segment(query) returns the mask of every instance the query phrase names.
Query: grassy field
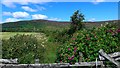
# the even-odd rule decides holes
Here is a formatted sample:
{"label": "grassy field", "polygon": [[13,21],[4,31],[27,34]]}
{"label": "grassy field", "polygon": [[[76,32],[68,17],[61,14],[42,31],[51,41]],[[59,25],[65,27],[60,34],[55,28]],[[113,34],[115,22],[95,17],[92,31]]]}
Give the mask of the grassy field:
{"label": "grassy field", "polygon": [[55,62],[56,56],[56,50],[59,44],[57,43],[55,43],[48,41],[48,37],[45,37],[47,36],[43,33],[27,32],[1,32],[0,34],[0,38],[1,36],[3,40],[6,40],[10,38],[11,37],[16,36],[14,35],[19,34],[23,35],[23,34],[27,35],[31,35],[35,36],[38,40],[39,44],[43,46],[45,49],[45,53],[44,54],[45,58],[44,56],[45,59],[43,63],[51,63]]}
{"label": "grassy field", "polygon": [[23,35],[21,34],[30,35],[32,34],[33,35],[37,35],[39,33],[31,32],[1,32],[0,35],[1,38],[2,36],[2,39],[9,39],[11,37],[15,36],[16,34],[20,34]]}

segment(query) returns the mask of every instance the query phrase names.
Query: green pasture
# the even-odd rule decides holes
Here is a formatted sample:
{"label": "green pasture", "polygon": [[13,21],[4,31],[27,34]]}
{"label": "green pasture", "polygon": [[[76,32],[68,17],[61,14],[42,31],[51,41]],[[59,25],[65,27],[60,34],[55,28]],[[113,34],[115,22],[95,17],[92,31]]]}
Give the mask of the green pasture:
{"label": "green pasture", "polygon": [[17,34],[21,34],[22,35],[23,34],[28,35],[32,35],[30,34],[35,35],[39,33],[31,32],[0,32],[0,37],[2,37],[2,39],[9,39],[11,37],[15,36]]}

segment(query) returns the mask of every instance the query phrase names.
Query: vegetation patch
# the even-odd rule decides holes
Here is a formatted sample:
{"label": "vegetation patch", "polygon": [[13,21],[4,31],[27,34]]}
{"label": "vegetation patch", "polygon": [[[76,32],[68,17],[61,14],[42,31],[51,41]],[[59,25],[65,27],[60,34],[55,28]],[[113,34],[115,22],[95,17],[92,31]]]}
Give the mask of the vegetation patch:
{"label": "vegetation patch", "polygon": [[[98,52],[101,48],[102,49],[107,53],[110,53],[118,51],[120,51],[120,47],[119,46],[120,44],[118,44],[120,39],[119,40],[120,36],[119,37],[120,30],[111,24],[107,24],[103,26],[98,28],[94,28],[89,30],[87,29],[83,29],[75,32],[70,40],[63,45],[58,48],[57,51],[57,62],[67,62],[72,64],[73,63],[80,61],[95,61],[96,58],[98,58]],[[80,59],[80,53],[82,53],[83,54],[82,59]]]}

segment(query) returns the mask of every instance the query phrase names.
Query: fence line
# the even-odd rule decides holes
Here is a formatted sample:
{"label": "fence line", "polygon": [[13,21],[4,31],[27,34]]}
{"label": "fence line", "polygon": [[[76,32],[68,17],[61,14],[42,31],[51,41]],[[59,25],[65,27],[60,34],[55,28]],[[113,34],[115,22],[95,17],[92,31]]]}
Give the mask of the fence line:
{"label": "fence line", "polygon": [[44,64],[39,64],[38,62],[40,61],[38,59],[34,60],[38,63],[34,64],[19,64],[17,63],[17,59],[0,59],[0,62],[4,64],[0,64],[0,67],[5,68],[14,68],[12,67],[17,68],[59,68],[64,67],[62,68],[67,67],[87,67],[85,66],[90,67],[94,67],[98,68],[96,67],[106,68],[104,62],[108,61],[108,60],[113,63],[113,64],[117,66],[117,68],[120,68],[120,62],[117,60],[120,60],[120,52],[116,52],[109,54],[105,53],[102,49],[100,49],[99,54],[99,62],[96,57],[96,61],[90,62],[78,62],[74,64],[70,65],[72,64],[66,63],[54,63],[46,64],[48,63]]}

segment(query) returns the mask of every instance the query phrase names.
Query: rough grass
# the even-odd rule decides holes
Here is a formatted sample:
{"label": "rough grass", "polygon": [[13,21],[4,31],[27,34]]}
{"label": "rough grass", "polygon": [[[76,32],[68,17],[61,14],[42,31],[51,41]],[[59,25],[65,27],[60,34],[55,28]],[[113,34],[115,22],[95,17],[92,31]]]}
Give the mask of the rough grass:
{"label": "rough grass", "polygon": [[15,36],[17,34],[21,34],[22,35],[23,34],[28,35],[32,35],[30,34],[34,35],[38,33],[32,32],[2,32],[0,35],[1,38],[2,36],[2,39],[9,39],[11,37]]}

